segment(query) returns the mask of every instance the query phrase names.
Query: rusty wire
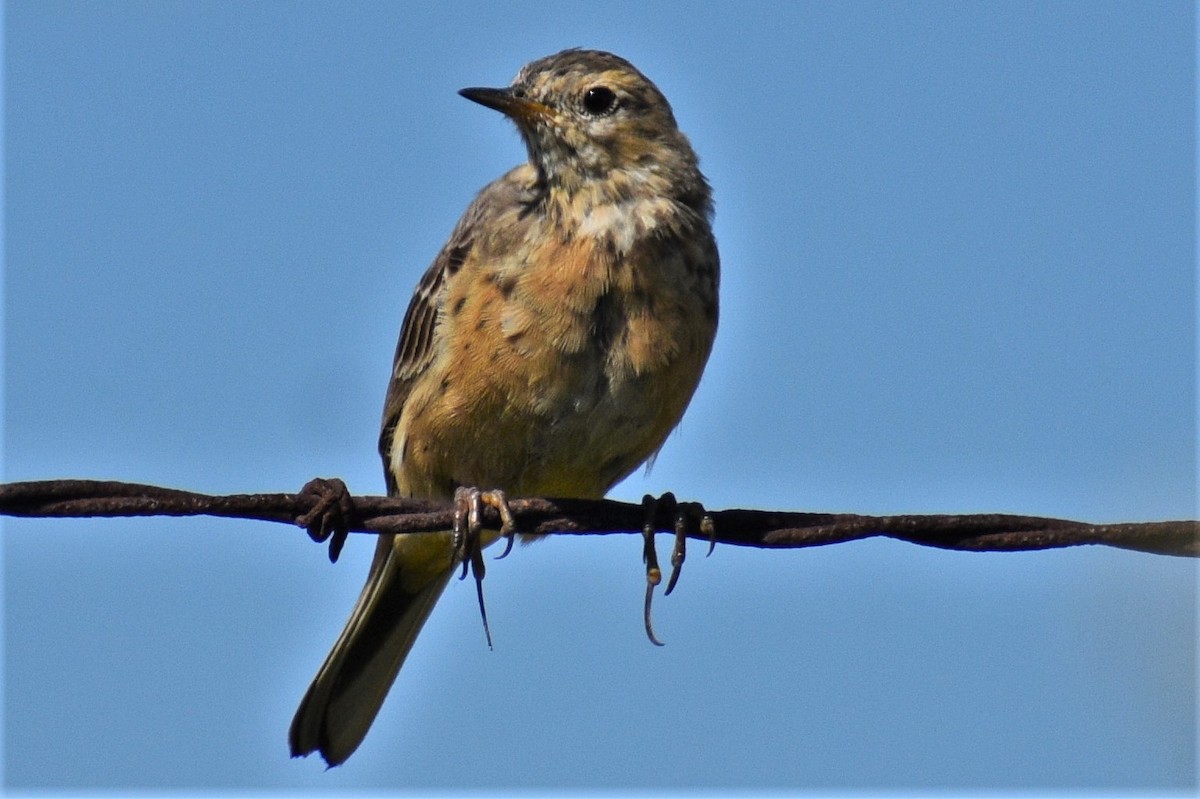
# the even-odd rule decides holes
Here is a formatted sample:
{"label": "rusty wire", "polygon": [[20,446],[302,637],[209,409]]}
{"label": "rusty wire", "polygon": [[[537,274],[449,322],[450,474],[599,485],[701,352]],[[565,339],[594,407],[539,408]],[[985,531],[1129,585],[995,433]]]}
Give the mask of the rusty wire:
{"label": "rusty wire", "polygon": [[[731,509],[710,511],[716,543],[763,548],[799,548],[884,536],[922,545],[960,551],[1024,551],[1097,544],[1158,554],[1200,557],[1200,521],[1182,520],[1102,524],[1009,514],[902,515],[879,516]],[[211,495],[147,485],[111,481],[51,480],[0,484],[0,514],[23,517],[107,517],[212,515],[305,525],[304,520],[320,500],[307,493]],[[509,502],[521,532],[537,534],[594,534],[641,532],[645,521],[644,505],[605,500],[571,500],[517,497]],[[453,507],[448,503],[377,496],[352,496],[352,511],[339,521],[354,533],[411,533],[445,531],[453,525]],[[673,519],[665,517],[655,520],[659,530],[672,530]],[[486,509],[485,524],[499,524],[492,510]],[[688,536],[709,540],[709,536],[695,529]]]}

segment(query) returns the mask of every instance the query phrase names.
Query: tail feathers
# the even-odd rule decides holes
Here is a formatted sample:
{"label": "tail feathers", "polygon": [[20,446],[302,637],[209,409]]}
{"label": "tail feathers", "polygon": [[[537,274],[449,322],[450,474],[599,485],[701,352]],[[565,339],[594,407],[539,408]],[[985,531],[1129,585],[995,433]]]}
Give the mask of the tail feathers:
{"label": "tail feathers", "polygon": [[368,580],[345,627],[300,704],[288,734],[293,758],[319,752],[330,767],[342,764],[355,750],[367,733],[418,634],[452,575],[450,567],[427,575],[404,574],[403,557],[398,557],[389,540],[382,538]]}

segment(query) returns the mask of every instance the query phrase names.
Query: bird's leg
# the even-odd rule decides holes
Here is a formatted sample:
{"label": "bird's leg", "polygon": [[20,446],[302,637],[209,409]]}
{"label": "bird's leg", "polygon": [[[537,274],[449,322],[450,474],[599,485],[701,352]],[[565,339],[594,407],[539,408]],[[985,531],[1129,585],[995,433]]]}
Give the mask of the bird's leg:
{"label": "bird's leg", "polygon": [[480,611],[488,647],[493,648],[483,594],[482,583],[486,570],[482,554],[482,509],[484,504],[497,510],[501,519],[501,535],[509,539],[509,549],[516,529],[515,521],[504,492],[497,490],[484,491],[474,487],[460,487],[455,490],[454,501],[453,560],[463,562],[460,580],[465,578],[469,567],[475,580]]}
{"label": "bird's leg", "polygon": [[355,507],[348,488],[342,480],[337,478],[315,478],[304,485],[299,493],[317,498],[316,504],[307,512],[296,519],[297,524],[305,528],[312,539],[320,544],[329,539],[329,557],[331,562],[336,562],[348,537],[350,521],[355,515]]}

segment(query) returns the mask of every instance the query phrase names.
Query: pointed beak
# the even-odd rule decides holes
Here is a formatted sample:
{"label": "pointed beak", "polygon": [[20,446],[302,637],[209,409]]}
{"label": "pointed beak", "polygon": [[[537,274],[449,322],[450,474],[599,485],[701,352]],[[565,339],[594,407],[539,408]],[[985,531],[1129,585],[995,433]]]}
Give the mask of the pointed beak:
{"label": "pointed beak", "polygon": [[473,87],[459,90],[460,95],[484,106],[501,112],[516,121],[528,123],[543,119],[549,118],[553,113],[551,108],[539,102],[515,94],[511,88],[498,89],[490,88]]}

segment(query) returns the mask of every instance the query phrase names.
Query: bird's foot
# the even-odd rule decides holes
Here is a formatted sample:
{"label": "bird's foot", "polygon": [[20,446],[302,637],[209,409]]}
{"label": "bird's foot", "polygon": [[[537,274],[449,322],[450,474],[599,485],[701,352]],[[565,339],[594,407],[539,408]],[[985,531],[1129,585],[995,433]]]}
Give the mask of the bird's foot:
{"label": "bird's foot", "polygon": [[658,518],[664,514],[673,518],[674,542],[671,559],[672,569],[664,595],[669,595],[676,586],[686,554],[686,540],[690,534],[704,535],[709,541],[709,555],[715,546],[715,529],[712,518],[699,503],[691,502],[679,503],[671,492],[657,499],[645,494],[642,504],[644,511],[643,538],[643,559],[646,566],[647,586],[644,607],[644,622],[647,635],[652,643],[659,646],[663,645],[654,632],[651,614],[653,592],[655,587],[660,584],[662,576],[654,541]]}
{"label": "bird's foot", "polygon": [[510,552],[516,528],[515,520],[503,491],[497,490],[484,491],[474,487],[460,487],[455,489],[454,502],[454,527],[453,531],[454,561],[463,563],[460,579],[466,578],[468,567],[475,580],[480,611],[488,647],[493,648],[483,595],[482,582],[486,571],[482,553],[482,512],[485,505],[493,508],[499,513],[501,520],[501,535],[507,539],[507,545],[502,557]]}
{"label": "bird's foot", "polygon": [[296,524],[305,528],[311,538],[320,544],[329,539],[329,557],[331,562],[336,562],[348,537],[350,522],[355,516],[355,507],[345,482],[338,478],[315,478],[304,485],[299,494],[316,497],[316,502],[310,510],[295,519]]}

